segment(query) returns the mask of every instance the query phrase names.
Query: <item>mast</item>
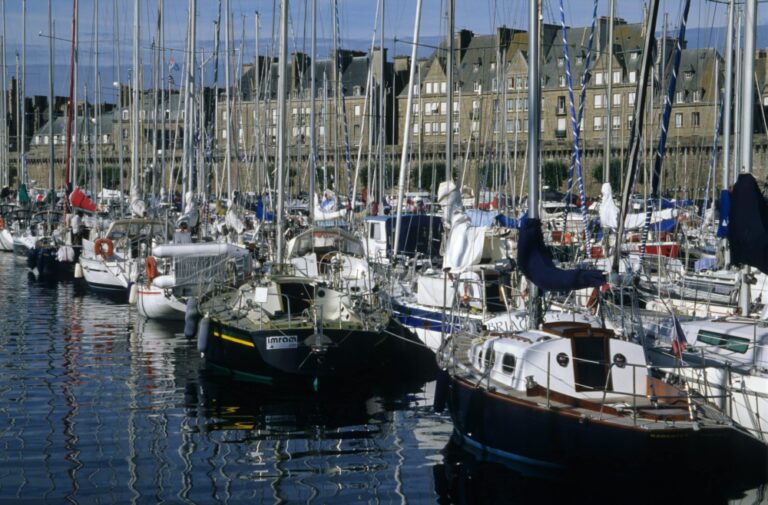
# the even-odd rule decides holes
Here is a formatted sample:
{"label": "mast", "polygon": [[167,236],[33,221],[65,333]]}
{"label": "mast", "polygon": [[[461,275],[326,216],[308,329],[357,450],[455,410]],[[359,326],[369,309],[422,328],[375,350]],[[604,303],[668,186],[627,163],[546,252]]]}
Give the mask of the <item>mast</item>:
{"label": "mast", "polygon": [[[448,46],[446,60],[447,87],[446,128],[446,151],[445,174],[445,181],[449,182],[453,180],[453,104],[454,82],[453,78],[454,74],[453,70],[454,64],[453,60],[454,56],[454,31],[455,27],[454,14],[454,9],[455,5],[454,0],[448,0]],[[419,114],[423,114],[422,110]]]}
{"label": "mast", "polygon": [[[738,169],[740,174],[752,174],[753,113],[754,109],[754,80],[755,44],[757,25],[757,0],[746,0],[744,49],[743,50],[743,65],[741,96],[741,118],[740,159],[741,165]],[[749,275],[749,265],[742,268],[740,296],[739,300],[742,316],[748,316],[750,305],[750,286],[745,278]]]}
{"label": "mast", "polygon": [[[316,124],[316,56],[317,0],[312,0],[311,10],[311,56],[310,79],[310,126],[309,181],[309,199],[308,206],[310,223],[314,223],[315,217],[315,207],[314,203],[315,199],[316,157],[316,136],[315,132]],[[257,64],[258,62],[258,52],[257,54]]]}
{"label": "mast", "polygon": [[70,75],[67,117],[67,124],[65,141],[65,178],[64,182],[68,192],[74,188],[71,169],[72,137],[72,130],[75,106],[74,101],[74,86],[76,61],[75,50],[75,41],[77,8],[77,0],[73,0],[72,34],[70,64]]}
{"label": "mast", "polygon": [[49,136],[49,186],[51,193],[51,210],[55,210],[55,184],[54,161],[53,122],[54,93],[53,80],[53,65],[54,47],[53,43],[54,37],[52,15],[52,0],[48,0],[48,27],[49,35],[48,39],[49,51],[49,57],[48,68],[49,72],[48,93],[48,97],[49,101],[48,108]]}
{"label": "mast", "polygon": [[396,257],[401,227],[402,215],[402,201],[405,185],[408,162],[409,144],[411,128],[413,101],[415,79],[417,70],[417,54],[420,26],[422,0],[417,0],[415,21],[414,26],[410,67],[405,120],[405,124],[403,132],[403,142],[399,178],[397,203],[395,232],[393,242],[393,253]]}
{"label": "mast", "polygon": [[[274,263],[281,264],[283,257],[283,213],[284,209],[283,192],[283,182],[285,167],[285,155],[286,147],[285,143],[287,86],[288,82],[287,73],[287,60],[288,56],[287,41],[288,35],[287,31],[288,19],[288,0],[281,0],[280,48],[278,69],[278,102],[277,106],[278,128],[278,143],[276,177],[277,205],[275,218],[276,228],[276,257]],[[229,142],[227,148],[227,163],[229,154]],[[230,104],[227,99],[227,110]],[[229,110],[226,117],[229,121]],[[228,80],[228,68],[227,70],[227,82]]]}
{"label": "mast", "polygon": [[[2,53],[0,57],[2,61],[2,84],[1,88],[3,98],[0,111],[3,119],[0,126],[2,134],[0,139],[6,147],[9,145],[9,135],[7,122],[8,110],[7,76],[6,55],[6,33],[5,10],[5,0],[2,0]],[[2,155],[0,160],[3,169],[1,182],[3,187],[10,187],[10,180],[9,157],[8,149],[1,149]]]}
{"label": "mast", "polygon": [[722,188],[727,190],[730,185],[729,171],[730,165],[731,143],[731,134],[732,130],[731,126],[732,116],[731,105],[733,101],[733,49],[735,0],[729,0],[726,35],[725,64],[726,62],[725,79],[725,88],[723,130],[723,163]]}
{"label": "mast", "polygon": [[226,136],[226,144],[225,167],[227,179],[227,191],[228,205],[231,206],[232,191],[231,172],[231,145],[232,127],[231,112],[230,77],[230,5],[229,0],[225,0],[225,76],[226,122],[225,126]]}
{"label": "mast", "polygon": [[[539,37],[539,0],[529,2],[528,58],[528,79],[529,83],[528,104],[529,111],[528,122],[528,215],[531,219],[539,219],[539,146],[540,124],[540,93],[541,81],[539,75],[540,56]],[[539,289],[530,279],[528,282],[529,298],[532,302],[528,319],[530,328],[534,329],[539,327],[543,319],[539,298]]]}
{"label": "mast", "polygon": [[613,48],[615,5],[615,0],[610,0],[609,7],[608,48],[608,68],[606,108],[607,117],[604,159],[603,170],[603,183],[610,183],[611,140],[612,128],[612,96],[613,66],[612,62],[613,58]]}
{"label": "mast", "polygon": [[379,98],[378,117],[379,121],[378,136],[379,165],[377,186],[379,198],[378,213],[383,214],[385,189],[385,152],[384,148],[385,138],[385,77],[385,63],[384,42],[385,12],[385,0],[381,0],[380,39],[380,65],[379,88]]}
{"label": "mast", "polygon": [[648,79],[652,62],[652,47],[659,6],[659,0],[651,0],[646,23],[640,75],[638,80],[634,116],[630,133],[630,150],[627,165],[627,173],[622,193],[622,199],[612,264],[612,273],[618,273],[621,254],[621,242],[625,224],[624,220],[629,208],[629,202],[642,148],[641,144],[644,122],[646,96],[648,91]]}
{"label": "mast", "polygon": [[26,148],[25,144],[26,134],[26,39],[27,11],[26,7],[27,3],[26,0],[22,0],[22,17],[23,21],[22,32],[22,72],[20,82],[20,88],[21,102],[20,106],[21,114],[21,138],[19,154],[20,164],[19,172],[21,177],[20,181],[25,184],[29,181],[26,166]]}
{"label": "mast", "polygon": [[123,101],[122,84],[120,78],[120,68],[121,64],[118,13],[118,0],[113,0],[113,20],[115,47],[116,77],[117,81],[114,83],[117,87],[118,93],[117,102],[118,100],[118,121],[119,129],[117,137],[118,149],[119,188],[120,194],[120,209],[119,211],[121,218],[123,214],[122,198],[124,197],[123,150],[123,132],[122,113]]}
{"label": "mast", "polygon": [[737,91],[735,98],[735,103],[733,104],[734,112],[734,144],[736,147],[733,154],[733,161],[731,173],[732,183],[736,182],[741,164],[740,158],[741,154],[740,144],[741,134],[741,122],[743,99],[741,92],[743,78],[742,73],[743,67],[741,45],[741,31],[743,16],[741,9],[737,13],[736,20],[735,43],[736,43],[735,54],[736,69],[735,70],[735,82],[734,86]]}
{"label": "mast", "polygon": [[[260,156],[259,149],[260,118],[261,114],[260,105],[261,107],[260,94],[260,76],[261,70],[259,52],[259,39],[260,23],[259,12],[255,11],[255,55],[254,78],[255,99],[254,102],[254,140],[255,154],[254,158],[256,173],[256,188],[263,188],[261,177],[261,171],[259,165]],[[310,219],[312,219],[314,210],[310,210]],[[314,61],[315,57],[313,53],[312,59],[313,61],[313,73],[314,71]],[[310,134],[314,136],[314,125]],[[315,21],[313,21],[313,26],[315,25]],[[312,79],[314,84],[314,76]]]}
{"label": "mast", "polygon": [[131,193],[132,199],[139,197],[139,163],[140,159],[139,142],[140,128],[139,124],[140,96],[139,88],[140,84],[139,59],[140,29],[140,0],[134,0],[133,51],[133,87],[132,94],[133,98],[132,111],[132,129],[133,133],[132,138],[131,160],[132,168]]}
{"label": "mast", "polygon": [[78,175],[78,147],[79,145],[77,120],[78,116],[78,105],[79,89],[78,89],[79,75],[79,2],[75,0],[75,10],[73,18],[73,47],[74,65],[72,69],[73,77],[73,114],[72,137],[68,137],[67,142],[73,144],[71,170],[71,188],[77,187]]}

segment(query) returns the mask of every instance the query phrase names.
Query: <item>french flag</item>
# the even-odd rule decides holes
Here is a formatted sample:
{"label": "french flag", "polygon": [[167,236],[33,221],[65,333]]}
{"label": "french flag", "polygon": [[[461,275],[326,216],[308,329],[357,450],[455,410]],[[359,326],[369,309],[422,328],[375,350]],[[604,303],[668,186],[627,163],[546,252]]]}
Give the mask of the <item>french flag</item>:
{"label": "french flag", "polygon": [[673,335],[672,344],[673,355],[674,354],[676,358],[681,359],[683,350],[685,350],[687,342],[684,331],[677,317],[673,314],[674,331]]}

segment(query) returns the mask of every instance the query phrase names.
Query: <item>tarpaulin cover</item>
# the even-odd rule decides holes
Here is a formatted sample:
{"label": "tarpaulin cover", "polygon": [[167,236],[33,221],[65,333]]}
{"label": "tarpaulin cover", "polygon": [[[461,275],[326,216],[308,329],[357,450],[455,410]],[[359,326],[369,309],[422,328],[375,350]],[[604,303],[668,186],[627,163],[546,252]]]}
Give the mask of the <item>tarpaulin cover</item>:
{"label": "tarpaulin cover", "polygon": [[717,234],[717,238],[723,238],[728,236],[728,226],[730,214],[730,209],[731,205],[730,200],[730,192],[726,189],[722,189],[720,196],[719,219]]}
{"label": "tarpaulin cover", "polygon": [[738,179],[732,190],[728,236],[733,264],[738,265],[745,264],[757,268],[764,273],[768,273],[768,206],[753,176],[747,173],[739,174]]}
{"label": "tarpaulin cover", "polygon": [[97,209],[96,205],[77,187],[76,187],[69,196],[70,203],[72,206],[93,212]]}
{"label": "tarpaulin cover", "polygon": [[590,287],[599,287],[605,282],[603,273],[597,270],[583,270],[579,269],[567,270],[557,268],[554,264],[551,253],[544,243],[540,220],[529,218],[523,222],[519,236],[517,262],[520,269],[526,277],[542,290],[563,292]]}

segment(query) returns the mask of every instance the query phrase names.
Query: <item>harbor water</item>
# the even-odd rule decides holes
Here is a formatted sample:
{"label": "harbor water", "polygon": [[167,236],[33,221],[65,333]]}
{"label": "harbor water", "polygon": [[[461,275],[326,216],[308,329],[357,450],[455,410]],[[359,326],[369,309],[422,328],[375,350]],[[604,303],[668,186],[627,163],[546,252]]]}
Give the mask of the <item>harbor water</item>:
{"label": "harbor water", "polygon": [[354,385],[347,389],[300,394],[275,391],[211,375],[204,370],[195,342],[183,337],[182,327],[140,321],[132,307],[90,294],[85,287],[72,283],[44,284],[29,278],[25,263],[7,254],[0,255],[0,370],[0,503],[110,504],[143,503],[531,503],[624,503],[653,496],[674,496],[664,484],[678,485],[680,496],[701,498],[697,503],[761,503],[765,489],[709,489],[706,482],[674,482],[673,469],[649,469],[649,475],[627,477],[634,489],[622,490],[595,475],[589,482],[562,483],[490,462],[482,463],[450,441],[452,428],[449,416],[432,412],[434,382],[399,369],[370,385]]}

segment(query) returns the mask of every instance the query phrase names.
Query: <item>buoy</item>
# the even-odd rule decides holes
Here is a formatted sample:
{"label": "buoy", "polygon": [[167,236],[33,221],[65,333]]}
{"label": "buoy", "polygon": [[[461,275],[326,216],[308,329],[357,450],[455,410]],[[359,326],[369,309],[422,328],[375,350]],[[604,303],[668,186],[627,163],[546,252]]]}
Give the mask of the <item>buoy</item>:
{"label": "buoy", "polygon": [[200,353],[204,353],[207,345],[207,341],[210,323],[210,317],[206,316],[200,320],[197,329],[197,348]]}
{"label": "buoy", "polygon": [[138,292],[138,288],[136,283],[132,283],[130,286],[129,291],[129,304],[134,306],[137,302]]}
{"label": "buoy", "polygon": [[199,318],[199,312],[197,308],[197,302],[195,297],[189,297],[187,300],[185,314],[185,321],[184,336],[191,339],[196,333],[197,325]]}
{"label": "buoy", "polygon": [[83,275],[83,270],[81,265],[79,262],[75,264],[74,278],[78,279],[83,278],[84,274]]}

